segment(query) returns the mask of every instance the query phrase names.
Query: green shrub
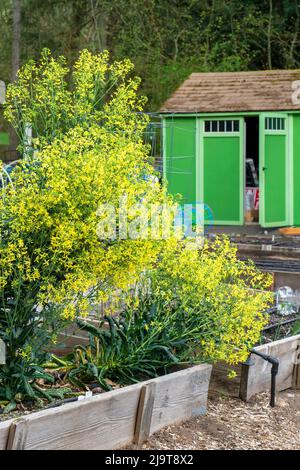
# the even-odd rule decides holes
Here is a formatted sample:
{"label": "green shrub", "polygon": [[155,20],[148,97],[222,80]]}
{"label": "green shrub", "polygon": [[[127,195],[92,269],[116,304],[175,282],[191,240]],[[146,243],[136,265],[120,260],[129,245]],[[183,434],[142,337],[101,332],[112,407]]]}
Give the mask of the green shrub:
{"label": "green shrub", "polygon": [[[89,333],[89,345],[76,347],[73,353],[67,357],[66,367],[72,368],[67,378],[76,385],[82,386],[96,381],[106,390],[110,388],[107,379],[123,384],[135,382],[144,378],[154,377],[166,373],[173,365],[193,362],[196,358],[194,349],[195,343],[203,326],[198,316],[187,316],[184,310],[177,306],[172,307],[161,299],[157,299],[149,292],[143,294],[143,289],[139,289],[138,295],[139,301],[137,306],[134,300],[118,317],[108,316],[103,319],[97,327],[81,320],[77,321],[79,327]],[[108,324],[108,329],[103,327],[105,320]],[[202,357],[197,360],[203,361]]]}

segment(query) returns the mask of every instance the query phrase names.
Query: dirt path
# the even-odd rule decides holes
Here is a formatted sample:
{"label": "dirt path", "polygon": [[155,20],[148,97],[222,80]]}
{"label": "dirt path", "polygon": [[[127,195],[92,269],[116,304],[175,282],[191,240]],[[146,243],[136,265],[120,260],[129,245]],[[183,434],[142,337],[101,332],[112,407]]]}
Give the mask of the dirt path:
{"label": "dirt path", "polygon": [[180,449],[184,450],[189,449],[300,449],[300,391],[289,390],[278,394],[276,407],[272,409],[269,405],[269,393],[263,393],[258,395],[247,404],[238,399],[219,397],[208,401],[208,413],[203,417],[193,419],[182,424],[168,427],[152,436],[141,448],[146,449]]}

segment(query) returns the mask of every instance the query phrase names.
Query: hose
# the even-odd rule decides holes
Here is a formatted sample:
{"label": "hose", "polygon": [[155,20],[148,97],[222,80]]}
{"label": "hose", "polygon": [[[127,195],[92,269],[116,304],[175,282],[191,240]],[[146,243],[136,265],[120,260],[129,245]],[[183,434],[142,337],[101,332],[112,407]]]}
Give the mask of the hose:
{"label": "hose", "polygon": [[275,403],[276,383],[276,375],[278,374],[279,366],[279,361],[276,357],[264,354],[259,352],[254,349],[251,349],[250,352],[260,357],[264,360],[272,364],[271,371],[271,392],[270,405],[271,407],[275,407]]}

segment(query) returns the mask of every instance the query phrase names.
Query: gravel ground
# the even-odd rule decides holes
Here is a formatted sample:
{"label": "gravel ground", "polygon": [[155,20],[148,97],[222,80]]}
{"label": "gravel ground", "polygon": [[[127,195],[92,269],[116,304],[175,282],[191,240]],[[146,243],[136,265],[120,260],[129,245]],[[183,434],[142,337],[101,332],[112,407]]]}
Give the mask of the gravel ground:
{"label": "gravel ground", "polygon": [[269,393],[261,393],[247,403],[235,398],[219,397],[209,400],[207,415],[187,421],[179,425],[174,425],[166,428],[153,435],[141,448],[154,450],[155,449],[162,450],[166,449],[183,450],[239,449],[243,450],[266,449],[274,450],[279,449],[300,449],[300,391],[289,390],[278,394],[275,408],[269,407]]}

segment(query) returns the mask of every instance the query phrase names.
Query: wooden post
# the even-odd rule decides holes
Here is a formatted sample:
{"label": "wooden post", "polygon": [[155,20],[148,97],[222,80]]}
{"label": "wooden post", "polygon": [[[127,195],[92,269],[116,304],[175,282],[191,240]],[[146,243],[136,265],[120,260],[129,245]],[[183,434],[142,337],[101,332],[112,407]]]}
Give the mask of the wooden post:
{"label": "wooden post", "polygon": [[11,424],[9,432],[7,446],[6,450],[24,450],[25,448],[28,431],[28,423],[26,419],[20,419],[15,421]]}
{"label": "wooden post", "polygon": [[2,363],[2,365],[6,363],[6,358],[5,343],[0,338],[0,366]]}
{"label": "wooden post", "polygon": [[6,91],[6,87],[4,81],[1,81],[0,79],[0,104],[4,104],[5,102]]}
{"label": "wooden post", "polygon": [[293,375],[292,388],[295,389],[300,389],[300,344],[299,344],[296,351],[295,356],[295,362],[293,371]]}
{"label": "wooden post", "polygon": [[133,444],[134,442],[135,447],[139,447],[141,443],[147,440],[150,434],[151,424],[152,415],[154,402],[156,385],[154,382],[151,382],[141,388],[139,403],[137,413],[134,437]]}
{"label": "wooden post", "polygon": [[241,375],[239,393],[239,398],[244,401],[248,401],[248,387],[249,371],[249,367],[251,367],[251,364],[243,363],[242,362],[241,369]]}

